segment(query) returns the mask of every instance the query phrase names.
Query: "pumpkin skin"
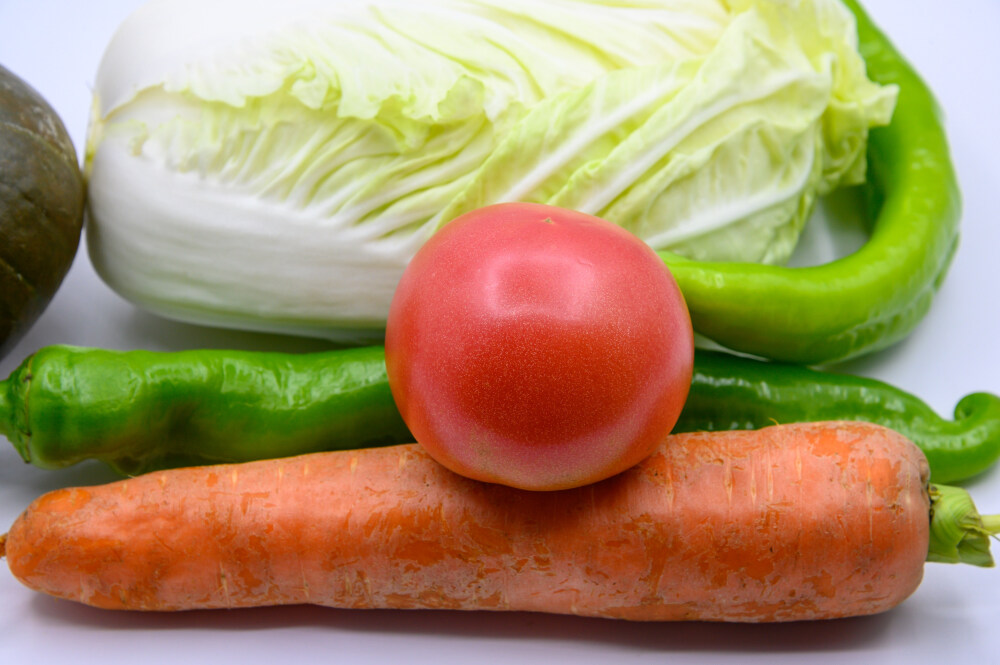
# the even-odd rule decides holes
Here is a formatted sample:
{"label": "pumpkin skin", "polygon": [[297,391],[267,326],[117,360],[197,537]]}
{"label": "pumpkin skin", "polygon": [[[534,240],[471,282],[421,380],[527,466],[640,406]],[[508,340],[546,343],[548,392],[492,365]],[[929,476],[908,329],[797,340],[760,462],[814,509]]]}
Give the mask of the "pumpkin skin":
{"label": "pumpkin skin", "polygon": [[73,144],[62,121],[52,107],[32,88],[15,74],[0,65],[0,359],[21,338],[47,306],[61,284],[78,250],[85,209],[85,185]]}

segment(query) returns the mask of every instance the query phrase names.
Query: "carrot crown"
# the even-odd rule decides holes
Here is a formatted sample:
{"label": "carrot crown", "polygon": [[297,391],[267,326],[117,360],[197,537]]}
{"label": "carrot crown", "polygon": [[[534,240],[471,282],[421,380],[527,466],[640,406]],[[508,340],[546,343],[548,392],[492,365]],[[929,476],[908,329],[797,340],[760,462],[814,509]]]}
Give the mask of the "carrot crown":
{"label": "carrot crown", "polygon": [[927,561],[953,563],[965,563],[985,567],[992,567],[994,562],[990,549],[990,537],[1000,534],[1000,515],[980,515],[967,491],[961,488],[941,485],[931,485],[928,489],[931,501],[931,514],[930,537]]}

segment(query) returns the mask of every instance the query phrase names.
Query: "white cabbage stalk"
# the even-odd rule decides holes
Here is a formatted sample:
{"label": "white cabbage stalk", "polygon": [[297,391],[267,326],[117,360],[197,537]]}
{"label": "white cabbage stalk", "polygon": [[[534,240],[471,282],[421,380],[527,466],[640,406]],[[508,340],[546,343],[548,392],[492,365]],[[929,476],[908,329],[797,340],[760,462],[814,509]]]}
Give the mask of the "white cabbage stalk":
{"label": "white cabbage stalk", "polygon": [[504,200],[549,203],[601,216],[630,230],[653,246],[699,259],[781,263],[789,257],[817,197],[841,185],[863,180],[868,129],[889,122],[896,91],[870,82],[857,49],[853,16],[836,0],[272,0],[156,0],[129,18],[112,39],[98,72],[87,154],[90,206],[88,247],[99,275],[124,297],[159,314],[195,322],[334,338],[379,337],[395,286],[410,257],[437,228],[465,211]]}

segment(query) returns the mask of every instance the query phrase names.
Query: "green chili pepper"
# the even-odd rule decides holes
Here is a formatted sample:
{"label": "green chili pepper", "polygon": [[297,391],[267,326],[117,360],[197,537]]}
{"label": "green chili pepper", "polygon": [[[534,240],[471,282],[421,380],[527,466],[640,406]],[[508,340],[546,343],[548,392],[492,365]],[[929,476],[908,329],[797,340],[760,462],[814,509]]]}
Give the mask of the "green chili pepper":
{"label": "green chili pepper", "polygon": [[304,354],[226,351],[126,352],[54,346],[41,349],[24,361],[0,387],[0,433],[8,437],[25,460],[43,468],[61,468],[89,458],[100,459],[120,473],[130,475],[169,467],[252,460],[326,450],[367,447],[414,441],[395,406],[387,382],[382,346]]}
{"label": "green chili pepper", "polygon": [[687,300],[695,330],[727,348],[773,359],[806,364],[821,364],[881,349],[905,337],[928,311],[934,293],[943,279],[957,245],[960,196],[937,106],[931,92],[854,0],[847,1],[857,18],[860,50],[866,62],[869,76],[878,83],[899,85],[899,96],[891,124],[871,131],[868,149],[870,202],[877,213],[869,241],[855,253],[821,266],[794,268],[743,263],[697,262],[661,251]]}
{"label": "green chili pepper", "polygon": [[[386,378],[383,348],[375,347],[299,355],[229,351],[123,352],[57,346],[44,348],[24,361],[0,387],[0,433],[7,434],[24,459],[44,468],[63,467],[88,458],[101,459],[123,474],[135,474],[166,467],[289,456],[314,451],[364,447],[413,441],[396,409]],[[893,428],[912,439],[927,455],[935,482],[953,482],[984,471],[1000,457],[1000,398],[979,392],[960,401],[954,422],[941,419],[918,398],[878,381],[698,350],[690,394],[675,431],[759,428],[770,424],[822,420],[864,420]]]}
{"label": "green chili pepper", "polygon": [[988,469],[1000,458],[1000,397],[984,392],[969,394],[959,401],[954,412],[954,420],[943,419],[917,397],[878,380],[815,370],[795,365],[765,362],[724,353],[698,350],[696,358],[692,387],[674,432],[751,429],[782,423],[837,420],[867,421],[888,427],[901,433],[919,446],[928,458],[934,482],[947,483],[968,478]]}

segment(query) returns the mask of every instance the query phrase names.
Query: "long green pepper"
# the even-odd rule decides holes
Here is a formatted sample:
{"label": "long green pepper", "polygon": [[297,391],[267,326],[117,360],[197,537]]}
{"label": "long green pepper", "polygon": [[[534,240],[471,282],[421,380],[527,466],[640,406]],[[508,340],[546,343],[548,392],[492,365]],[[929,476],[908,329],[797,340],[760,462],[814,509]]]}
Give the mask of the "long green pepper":
{"label": "long green pepper", "polygon": [[[88,458],[101,459],[122,474],[137,474],[174,466],[247,461],[322,451],[401,443],[413,440],[395,406],[388,383],[382,347],[301,354],[226,351],[128,352],[53,346],[33,354],[0,385],[0,431],[10,439],[25,460],[44,468],[64,467]],[[927,455],[935,483],[959,481],[989,468],[1000,456],[1000,398],[983,392],[969,395],[958,404],[955,422],[942,419],[918,398],[879,381],[698,350],[690,394],[674,431],[752,429],[772,424],[824,420],[863,420],[893,428],[913,440]]]}
{"label": "long green pepper", "polygon": [[900,91],[891,124],[871,131],[868,150],[870,205],[877,212],[869,241],[855,253],[821,266],[795,268],[744,263],[700,262],[661,252],[686,298],[696,331],[730,349],[783,361],[815,365],[853,357],[889,346],[907,336],[928,311],[935,291],[944,278],[958,241],[960,194],[936,103],[930,90],[854,0],[846,0],[857,19],[860,51],[866,62],[868,76],[878,83],[897,85]]}
{"label": "long green pepper", "polygon": [[1000,397],[984,392],[969,393],[959,401],[954,411],[954,420],[944,419],[916,396],[875,379],[815,370],[796,365],[765,362],[724,353],[700,350],[696,354],[692,387],[674,432],[756,429],[776,424],[838,420],[865,421],[885,426],[902,434],[918,445],[927,456],[934,483],[948,483],[969,478],[990,468],[1000,457]]}
{"label": "long green pepper", "polygon": [[119,351],[51,345],[32,354],[0,386],[0,433],[8,437],[24,460],[42,468],[61,468],[86,459],[100,459],[121,474],[134,475],[162,468],[263,459],[320,451],[404,443],[413,440],[394,403],[387,381],[382,346],[305,354],[205,350],[171,352]]}

